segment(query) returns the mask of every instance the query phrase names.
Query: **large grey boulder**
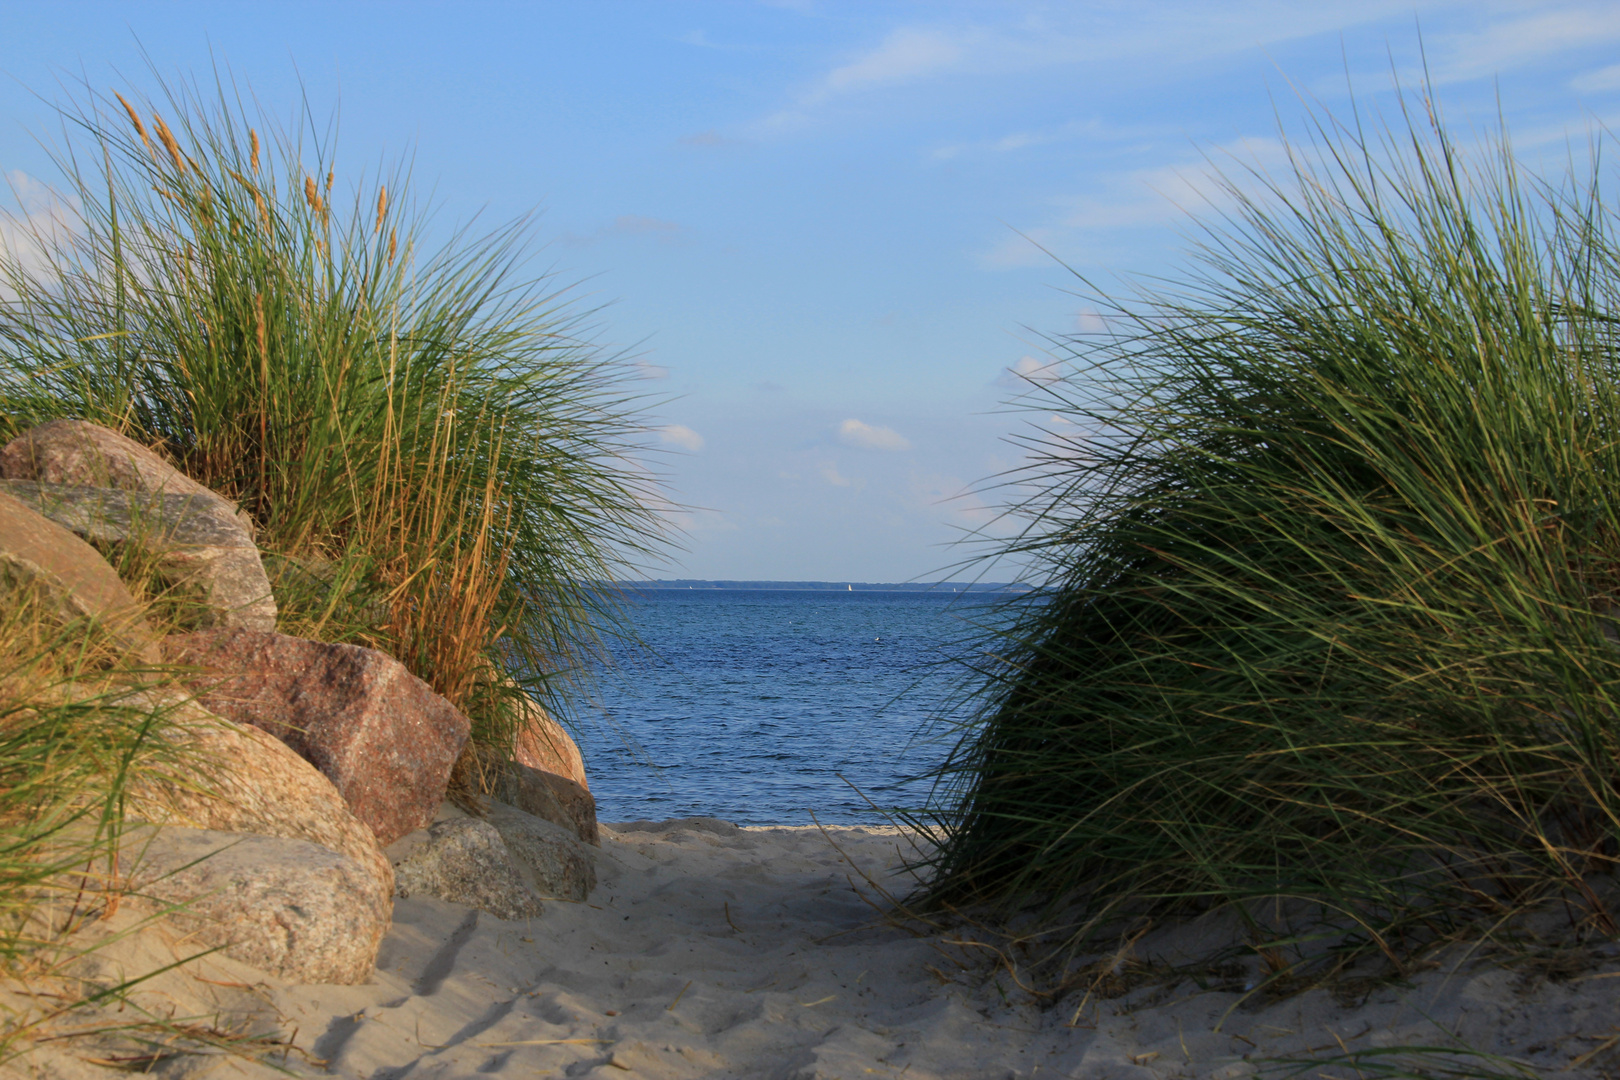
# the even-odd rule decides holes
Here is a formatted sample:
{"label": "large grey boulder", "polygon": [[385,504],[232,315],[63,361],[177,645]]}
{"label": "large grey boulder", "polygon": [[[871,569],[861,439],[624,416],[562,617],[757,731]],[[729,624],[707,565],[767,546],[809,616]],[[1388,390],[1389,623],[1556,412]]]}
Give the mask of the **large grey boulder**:
{"label": "large grey boulder", "polygon": [[204,709],[239,723],[253,725],[279,738],[329,779],[350,808],[384,846],[431,822],[444,798],[450,771],[469,735],[470,721],[392,658],[375,650],[238,629],[170,636],[162,642],[167,661],[199,670],[185,677]]}
{"label": "large grey boulder", "polygon": [[394,863],[396,897],[424,895],[470,906],[508,920],[537,917],[542,913],[541,900],[529,885],[529,875],[519,868],[500,833],[490,822],[470,817],[458,817],[438,822],[426,830],[401,839],[387,850]]}
{"label": "large grey boulder", "polygon": [[18,480],[0,480],[0,488],[51,520],[90,542],[129,544],[147,552],[168,584],[201,593],[204,626],[274,631],[277,612],[268,577],[252,537],[223,500],[196,494],[158,493]]}
{"label": "large grey boulder", "polygon": [[594,860],[590,851],[569,829],[498,802],[490,802],[485,809],[486,820],[499,834],[519,867],[526,871],[531,889],[541,897],[584,902],[596,884]]}
{"label": "large grey boulder", "polygon": [[269,733],[217,717],[176,691],[139,690],[113,703],[165,714],[164,734],[180,752],[167,772],[148,768],[132,779],[124,794],[125,818],[156,824],[302,840],[349,857],[365,878],[366,903],[390,905],[394,886],[392,867],[369,828],[354,815],[332,783],[311,764]]}
{"label": "large grey boulder", "polygon": [[166,918],[202,945],[217,946],[228,956],[294,982],[355,984],[370,977],[380,943],[391,922],[392,901],[375,895],[373,877],[344,855],[302,840],[166,826],[137,828],[124,835],[118,867],[133,897],[181,907]]}
{"label": "large grey boulder", "polygon": [[0,587],[7,591],[29,590],[66,620],[93,618],[118,645],[152,662],[159,660],[155,637],[145,622],[143,613],[117,574],[93,547],[15,498],[0,492]]}
{"label": "large grey boulder", "polygon": [[564,776],[529,767],[503,757],[492,748],[481,744],[468,744],[455,765],[456,781],[460,788],[485,794],[492,799],[568,829],[579,839],[594,846],[600,845],[594,797],[585,787]]}
{"label": "large grey boulder", "polygon": [[184,474],[149,448],[107,428],[83,420],[63,419],[48,422],[23,433],[0,449],[0,478],[67,485],[110,488],[156,493],[197,496],[219,505],[227,515],[234,515],[251,535],[254,527],[251,517],[230,501]]}

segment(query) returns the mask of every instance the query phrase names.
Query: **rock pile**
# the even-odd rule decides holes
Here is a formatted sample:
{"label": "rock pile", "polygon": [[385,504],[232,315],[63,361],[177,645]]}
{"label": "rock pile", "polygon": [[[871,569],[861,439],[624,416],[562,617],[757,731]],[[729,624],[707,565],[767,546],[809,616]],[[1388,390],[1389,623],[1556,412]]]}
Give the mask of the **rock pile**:
{"label": "rock pile", "polygon": [[[0,590],[34,589],[67,618],[94,617],[121,647],[147,662],[177,665],[192,696],[133,686],[120,703],[169,715],[169,737],[183,745],[174,774],[146,778],[128,792],[119,874],[132,896],[159,905],[176,928],[227,955],[296,982],[356,983],[369,978],[397,896],[428,894],[509,919],[538,917],[545,897],[583,901],[595,883],[596,812],[577,745],[543,708],[526,700],[516,762],[469,743],[468,719],[391,656],[358,646],[317,642],[276,633],[276,607],[249,516],[224,497],[194,482],[152,450],[104,428],[75,419],[41,425],[0,448]],[[103,551],[134,545],[165,580],[197,595],[202,629],[160,639]],[[445,801],[456,769],[471,769],[494,798],[473,817]]]}

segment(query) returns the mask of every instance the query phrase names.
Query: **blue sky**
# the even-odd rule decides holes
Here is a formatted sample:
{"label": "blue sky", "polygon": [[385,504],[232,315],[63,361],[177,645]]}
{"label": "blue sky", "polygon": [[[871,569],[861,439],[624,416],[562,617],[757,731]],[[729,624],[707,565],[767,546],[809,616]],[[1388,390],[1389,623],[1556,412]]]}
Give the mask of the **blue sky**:
{"label": "blue sky", "polygon": [[854,580],[924,579],[966,554],[952,540],[991,521],[998,496],[981,483],[1021,460],[1006,436],[1046,417],[1005,410],[1020,384],[1008,371],[1045,363],[1043,336],[1073,332],[1089,318],[1071,277],[1027,237],[1105,285],[1184,267],[1186,216],[1211,191],[1204,158],[1276,164],[1278,126],[1300,133],[1304,93],[1335,112],[1348,108],[1347,79],[1365,105],[1390,109],[1392,78],[1420,82],[1419,29],[1434,87],[1454,128],[1489,128],[1500,102],[1521,158],[1557,173],[1571,141],[1620,120],[1620,3],[1355,2],[1023,3],[605,0],[571,3],[55,3],[0,5],[0,168],[23,193],[55,178],[38,141],[73,85],[153,87],[141,50],[165,76],[227,65],[276,114],[291,117],[302,86],[318,115],[339,107],[338,170],[411,154],[418,191],[431,195],[444,230],[479,214],[489,225],[539,210],[537,268],[553,268],[595,314],[598,341],[638,352],[667,454],[658,464],[682,504],[687,547],[658,576]]}

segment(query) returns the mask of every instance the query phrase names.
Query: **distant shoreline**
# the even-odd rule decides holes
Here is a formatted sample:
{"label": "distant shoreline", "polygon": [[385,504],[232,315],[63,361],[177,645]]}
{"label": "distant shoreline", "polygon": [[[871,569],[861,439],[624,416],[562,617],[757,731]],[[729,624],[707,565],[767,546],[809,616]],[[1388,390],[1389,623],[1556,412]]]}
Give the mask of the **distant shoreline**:
{"label": "distant shoreline", "polygon": [[634,591],[669,590],[749,590],[866,592],[873,591],[983,593],[1028,592],[1032,589],[1024,584],[993,582],[926,582],[880,583],[840,581],[769,581],[674,579],[614,582],[618,588]]}

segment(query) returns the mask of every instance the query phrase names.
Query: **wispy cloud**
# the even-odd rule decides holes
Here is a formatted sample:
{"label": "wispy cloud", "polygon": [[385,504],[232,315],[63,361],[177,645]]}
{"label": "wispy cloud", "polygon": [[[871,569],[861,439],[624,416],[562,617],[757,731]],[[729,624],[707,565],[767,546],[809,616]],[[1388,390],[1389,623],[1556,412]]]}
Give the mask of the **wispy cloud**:
{"label": "wispy cloud", "polygon": [[836,65],[798,92],[793,106],[779,111],[766,118],[764,125],[767,129],[789,127],[805,120],[810,112],[830,101],[870,90],[910,83],[946,72],[958,66],[970,55],[969,44],[973,34],[933,27],[903,26],[891,30],[877,46],[863,51]]}
{"label": "wispy cloud", "polygon": [[[1415,8],[1450,6],[1446,0],[1325,0],[1310,4],[1267,0],[1212,5],[1202,0],[1183,0],[1118,8],[1089,5],[1024,12],[1008,21],[916,22],[891,27],[873,44],[839,58],[789,96],[792,104],[767,117],[765,128],[782,128],[805,120],[819,108],[846,97],[948,76],[1021,76],[1056,65],[1126,72],[1132,80],[1163,85],[1231,54],[1258,50],[1317,35],[1336,33],[1396,16],[1408,19]],[[1007,148],[1016,148],[1022,139],[1039,140],[1050,133],[1030,131],[1008,134]],[[946,147],[942,157],[963,149]]]}
{"label": "wispy cloud", "polygon": [[660,243],[676,243],[688,238],[684,227],[674,222],[642,215],[627,214],[619,216],[609,223],[588,234],[567,233],[561,237],[562,242],[571,246],[586,246],[615,237],[652,237]]}
{"label": "wispy cloud", "polygon": [[1468,31],[1435,36],[1430,49],[1430,78],[1437,84],[1491,76],[1547,58],[1569,49],[1620,42],[1620,8],[1611,3],[1549,5],[1522,17],[1506,17]]}
{"label": "wispy cloud", "polygon": [[1241,137],[1215,147],[1200,158],[1187,157],[1176,163],[1127,170],[1098,178],[1091,191],[1064,199],[1047,224],[1019,230],[1002,238],[978,256],[980,265],[993,270],[1052,265],[1052,258],[1072,259],[1076,250],[1091,247],[1087,233],[1133,227],[1160,226],[1196,214],[1230,209],[1234,205],[1233,186],[1264,199],[1264,190],[1248,182],[1251,174],[1268,175],[1288,165],[1288,151],[1280,140],[1267,137]]}
{"label": "wispy cloud", "polygon": [[704,30],[696,29],[680,35],[675,39],[679,42],[701,48],[712,49],[725,49],[729,47],[712,41],[711,41]]}
{"label": "wispy cloud", "polygon": [[911,81],[947,70],[961,61],[965,54],[964,43],[945,31],[924,28],[902,27],[891,32],[878,47],[828,72],[806,98],[807,103],[814,103],[832,96],[882,86]]}
{"label": "wispy cloud", "polygon": [[1047,358],[1039,358],[1027,355],[1022,357],[1014,364],[1004,369],[996,381],[998,385],[1011,388],[1027,389],[1034,385],[1049,385],[1062,378],[1061,362]]}
{"label": "wispy cloud", "polygon": [[1001,511],[985,502],[980,493],[958,476],[913,470],[909,475],[907,483],[906,504],[914,509],[945,513],[947,520],[958,528],[976,531],[994,522],[1002,516]]}
{"label": "wispy cloud", "polygon": [[837,428],[838,440],[845,445],[861,449],[881,451],[904,451],[912,448],[909,440],[889,427],[868,424],[853,418],[844,420]]}
{"label": "wispy cloud", "polygon": [[819,471],[821,476],[828,484],[838,487],[851,487],[855,481],[840,474],[834,462],[827,461],[820,464]]}
{"label": "wispy cloud", "polygon": [[1113,130],[1095,119],[1081,121],[1077,120],[1047,128],[1015,131],[993,139],[971,142],[949,144],[935,148],[929,155],[936,160],[950,160],[973,154],[1005,154],[1036,147],[1062,143],[1084,138],[1091,141],[1106,139],[1140,138],[1144,133],[1139,130]]}
{"label": "wispy cloud", "polygon": [[0,207],[0,260],[8,261],[30,274],[45,269],[48,250],[72,237],[81,228],[80,205],[75,197],[64,197],[26,172],[14,170],[4,174],[5,185],[10,191],[15,210]]}
{"label": "wispy cloud", "polygon": [[723,136],[715,129],[711,129],[683,136],[677,140],[678,145],[700,149],[720,149],[745,147],[754,145],[751,140],[734,138]]}
{"label": "wispy cloud", "polygon": [[691,452],[696,452],[701,450],[705,444],[705,439],[697,432],[686,425],[667,425],[660,429],[659,435],[660,441],[666,445],[675,446]]}
{"label": "wispy cloud", "polygon": [[1048,227],[1036,227],[1011,233],[979,256],[979,263],[989,269],[1005,269],[1053,265],[1052,250],[1058,242],[1059,235],[1056,229]]}
{"label": "wispy cloud", "polygon": [[1571,80],[1569,84],[1571,88],[1579,92],[1598,92],[1620,90],[1620,64],[1614,64],[1586,73]]}
{"label": "wispy cloud", "polygon": [[1061,223],[1082,228],[1165,223],[1191,213],[1232,206],[1231,182],[1242,188],[1248,171],[1263,173],[1288,163],[1286,147],[1276,138],[1247,136],[1216,146],[1202,159],[1135,170],[1106,182],[1107,192],[1101,196],[1076,199]]}

